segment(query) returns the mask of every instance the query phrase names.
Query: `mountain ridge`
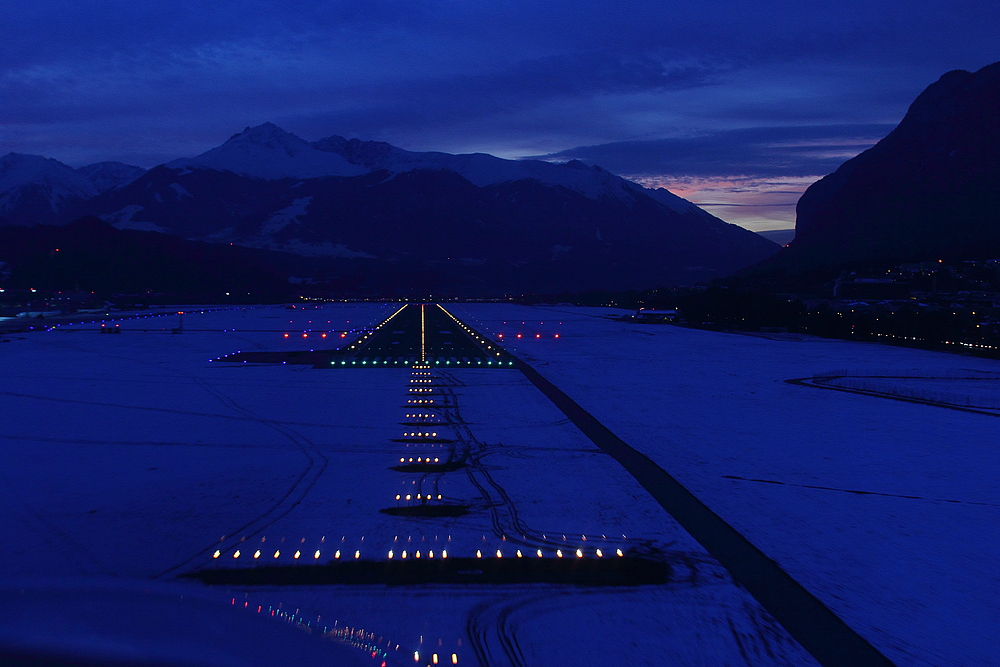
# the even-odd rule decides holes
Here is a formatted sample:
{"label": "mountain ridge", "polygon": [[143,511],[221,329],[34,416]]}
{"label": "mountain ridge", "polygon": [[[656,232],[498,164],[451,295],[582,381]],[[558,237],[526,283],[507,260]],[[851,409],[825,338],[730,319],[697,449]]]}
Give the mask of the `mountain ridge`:
{"label": "mountain ridge", "polygon": [[958,69],[944,74],[916,97],[898,126],[874,146],[851,159],[807,189],[797,204],[796,236],[788,247],[763,263],[762,268],[800,269],[860,262],[886,264],[943,259],[974,259],[1000,256],[1000,62],[973,72]]}
{"label": "mountain ridge", "polygon": [[101,162],[75,169],[53,158],[12,152],[0,157],[0,220],[7,224],[52,224],[59,221],[61,209],[76,202],[88,199],[103,192],[120,186],[145,173],[144,169],[117,162]]}
{"label": "mountain ridge", "polygon": [[456,273],[503,276],[503,284],[526,290],[625,288],[696,282],[728,273],[771,255],[778,246],[754,233],[721,220],[665,190],[649,190],[598,167],[575,161],[563,165],[536,160],[508,160],[485,154],[415,153],[388,144],[331,136],[311,143],[268,122],[235,134],[219,146],[194,157],[175,160],[148,170],[129,182],[93,195],[65,201],[54,223],[65,223],[84,216],[96,216],[123,230],[154,231],[189,239],[342,260],[375,261],[454,267]]}

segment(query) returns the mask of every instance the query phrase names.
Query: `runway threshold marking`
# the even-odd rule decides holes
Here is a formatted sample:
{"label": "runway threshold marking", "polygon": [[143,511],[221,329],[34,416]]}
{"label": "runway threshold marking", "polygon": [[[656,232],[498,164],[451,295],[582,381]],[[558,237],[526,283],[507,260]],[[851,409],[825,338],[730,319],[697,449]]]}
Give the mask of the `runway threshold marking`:
{"label": "runway threshold marking", "polygon": [[515,357],[515,367],[565,414],[593,443],[620,463],[684,529],[730,572],[734,580],[745,588],[786,630],[790,635],[824,667],[895,667],[893,663],[765,554],[653,461],[627,444],[572,399],[533,368]]}

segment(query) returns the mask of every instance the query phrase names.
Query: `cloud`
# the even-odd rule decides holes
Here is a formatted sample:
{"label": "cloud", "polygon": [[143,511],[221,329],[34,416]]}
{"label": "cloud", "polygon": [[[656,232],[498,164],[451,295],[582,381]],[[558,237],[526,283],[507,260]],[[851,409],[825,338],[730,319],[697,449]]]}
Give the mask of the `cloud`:
{"label": "cloud", "polygon": [[663,187],[693,202],[714,215],[728,222],[742,226],[753,231],[791,229],[795,222],[795,205],[802,192],[821,176],[756,178],[743,176],[686,177],[655,176],[634,178],[649,188]]}
{"label": "cloud", "polygon": [[818,126],[760,127],[721,131],[653,140],[617,142],[564,150],[538,157],[551,160],[579,159],[586,162],[599,164],[610,171],[638,176],[751,176],[758,177],[822,175],[831,172],[847,159],[872,146],[895,126],[884,124],[844,124]]}
{"label": "cloud", "polygon": [[[210,148],[241,127],[270,120],[309,139],[336,134],[391,141],[406,148],[496,152],[505,156],[561,152],[570,146],[598,146],[621,141],[703,136],[703,143],[675,144],[711,150],[711,134],[757,127],[895,124],[917,93],[945,71],[958,67],[975,70],[995,57],[996,18],[989,2],[928,0],[916,8],[893,0],[854,0],[809,5],[790,0],[709,0],[689,4],[646,0],[615,4],[608,0],[511,0],[501,3],[478,0],[297,0],[173,0],[65,2],[61,0],[36,0],[4,6],[5,39],[0,46],[0,150],[29,150],[73,161],[161,156],[164,160]],[[795,152],[785,170],[807,159],[805,148]],[[809,159],[822,160],[822,147]]]}

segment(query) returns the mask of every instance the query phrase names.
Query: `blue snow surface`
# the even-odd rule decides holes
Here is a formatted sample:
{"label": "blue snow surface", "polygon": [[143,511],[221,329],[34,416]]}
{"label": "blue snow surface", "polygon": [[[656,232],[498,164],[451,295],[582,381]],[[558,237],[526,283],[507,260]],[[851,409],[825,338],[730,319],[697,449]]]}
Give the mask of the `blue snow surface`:
{"label": "blue snow surface", "polygon": [[[997,391],[1000,362],[981,358],[791,334],[745,335],[615,321],[629,312],[607,308],[492,306],[461,304],[453,312],[487,335],[506,341],[507,349],[536,368],[626,442],[654,460],[773,559],[897,665],[928,667],[998,665],[1000,601],[997,555],[1000,542],[1000,499],[996,492],[1000,461],[1000,424],[994,402],[983,400],[987,390]],[[984,409],[976,412],[791,384],[784,380],[837,374],[894,395],[952,399],[962,394]]]}
{"label": "blue snow surface", "polygon": [[[398,304],[331,303],[316,307],[184,308],[183,334],[170,333],[177,321],[121,320],[121,335],[98,335],[98,327],[77,326],[4,336],[0,374],[0,525],[6,546],[1,587],[9,615],[24,608],[26,621],[0,632],[0,644],[81,654],[135,655],[209,665],[232,664],[250,621],[293,632],[295,639],[259,637],[274,652],[328,650],[331,664],[544,665],[816,665],[815,661],[611,458],[602,452],[516,370],[432,368],[453,406],[436,439],[458,439],[475,449],[474,465],[436,477],[393,470],[402,457],[436,455],[441,444],[412,442],[414,404],[411,368],[322,369],[293,364],[224,363],[214,360],[232,352],[332,349],[362,337],[396,311]],[[784,383],[818,374],[943,377],[1000,370],[996,361],[799,336],[747,336],[614,321],[622,310],[448,303],[447,310],[529,363],[622,438],[671,473],[899,666],[995,665],[997,602],[997,416]],[[184,576],[212,569],[378,561],[403,558],[530,558],[614,558],[618,552],[648,555],[670,565],[670,581],[653,585],[609,587],[544,584],[387,586],[383,585],[207,586]],[[434,489],[435,502],[464,505],[464,516],[416,517],[384,513]],[[73,609],[96,603],[112,621],[86,635]],[[172,634],[190,635],[188,654],[164,653]],[[135,629],[124,621],[143,614],[165,620]]]}

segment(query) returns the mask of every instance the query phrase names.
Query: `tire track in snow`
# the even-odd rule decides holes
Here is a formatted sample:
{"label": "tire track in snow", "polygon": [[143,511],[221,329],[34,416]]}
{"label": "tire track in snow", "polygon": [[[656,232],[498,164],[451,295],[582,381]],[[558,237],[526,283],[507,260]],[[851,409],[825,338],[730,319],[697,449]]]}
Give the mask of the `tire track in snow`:
{"label": "tire track in snow", "polygon": [[185,560],[157,574],[153,578],[161,578],[174,573],[215,550],[226,550],[237,545],[246,539],[255,536],[294,510],[305,498],[316,484],[328,465],[329,460],[309,439],[290,428],[255,416],[252,412],[236,403],[232,398],[213,387],[208,381],[197,378],[198,383],[208,392],[233,411],[243,414],[246,418],[260,423],[280,433],[297,446],[307,459],[307,465],[283,497],[278,500],[270,509],[248,522],[236,528],[229,530],[221,540],[204,548]]}

